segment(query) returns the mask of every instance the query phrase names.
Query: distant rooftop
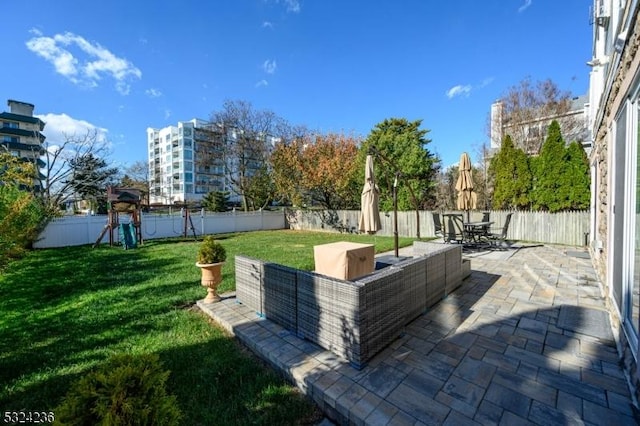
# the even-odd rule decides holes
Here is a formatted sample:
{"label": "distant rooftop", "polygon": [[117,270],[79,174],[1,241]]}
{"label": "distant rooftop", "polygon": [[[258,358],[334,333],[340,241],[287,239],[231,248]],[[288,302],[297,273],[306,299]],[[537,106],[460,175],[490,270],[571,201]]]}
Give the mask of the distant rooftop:
{"label": "distant rooftop", "polygon": [[33,116],[33,111],[35,107],[33,104],[28,103],[20,101],[9,99],[7,103],[10,108],[10,112],[15,114],[27,116]]}

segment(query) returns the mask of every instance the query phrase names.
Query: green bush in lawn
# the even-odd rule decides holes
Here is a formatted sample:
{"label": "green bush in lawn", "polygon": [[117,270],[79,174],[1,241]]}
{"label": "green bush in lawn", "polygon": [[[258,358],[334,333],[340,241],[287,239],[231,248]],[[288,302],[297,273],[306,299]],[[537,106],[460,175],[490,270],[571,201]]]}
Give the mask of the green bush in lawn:
{"label": "green bush in lawn", "polygon": [[158,356],[153,354],[137,355],[116,355],[105,364],[74,383],[65,397],[61,406],[55,410],[57,423],[67,425],[178,425],[181,415],[175,396],[167,394],[165,384],[170,372],[162,369]]}
{"label": "green bush in lawn", "polygon": [[205,236],[199,248],[197,255],[197,262],[203,264],[211,264],[223,262],[226,260],[226,249],[221,244],[217,242],[213,236],[209,235]]}
{"label": "green bush in lawn", "polygon": [[36,239],[46,220],[45,210],[40,201],[32,193],[22,190],[16,186],[0,184],[0,264],[8,259],[20,257],[24,252]]}

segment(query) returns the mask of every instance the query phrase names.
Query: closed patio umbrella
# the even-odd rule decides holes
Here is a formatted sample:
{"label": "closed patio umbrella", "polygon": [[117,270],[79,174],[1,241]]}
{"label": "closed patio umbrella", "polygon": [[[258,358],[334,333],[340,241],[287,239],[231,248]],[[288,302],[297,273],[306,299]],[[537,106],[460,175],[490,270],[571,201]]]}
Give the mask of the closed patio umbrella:
{"label": "closed patio umbrella", "polygon": [[381,229],[381,223],[379,211],[379,190],[375,182],[373,166],[373,158],[371,155],[367,155],[365,169],[365,181],[361,197],[361,212],[359,220],[359,231],[374,234]]}
{"label": "closed patio umbrella", "polygon": [[464,211],[467,211],[467,223],[469,220],[469,211],[476,208],[477,196],[474,190],[472,176],[471,161],[467,153],[464,151],[460,158],[459,167],[459,173],[456,185],[456,189],[458,193],[457,202],[457,208]]}

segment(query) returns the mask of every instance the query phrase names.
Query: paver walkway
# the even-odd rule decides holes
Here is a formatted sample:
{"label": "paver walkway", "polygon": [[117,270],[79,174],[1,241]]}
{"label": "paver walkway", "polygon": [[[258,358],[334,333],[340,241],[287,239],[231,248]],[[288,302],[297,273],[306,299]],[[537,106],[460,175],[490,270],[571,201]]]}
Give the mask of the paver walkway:
{"label": "paver walkway", "polygon": [[199,306],[259,355],[268,361],[306,392],[332,420],[339,424],[401,425],[533,424],[548,425],[577,424],[608,425],[638,425],[625,376],[619,364],[615,343],[597,279],[589,259],[577,256],[576,249],[553,246],[534,246],[500,252],[470,253],[472,273],[458,290],[406,327],[405,333],[360,371],[331,353],[262,318],[230,297],[217,304]]}

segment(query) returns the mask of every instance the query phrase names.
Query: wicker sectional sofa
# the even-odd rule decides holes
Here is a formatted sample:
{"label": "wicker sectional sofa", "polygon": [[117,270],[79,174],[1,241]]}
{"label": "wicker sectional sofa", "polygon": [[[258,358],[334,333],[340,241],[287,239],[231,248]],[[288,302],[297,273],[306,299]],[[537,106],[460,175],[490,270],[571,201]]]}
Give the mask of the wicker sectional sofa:
{"label": "wicker sectional sofa", "polygon": [[360,369],[375,355],[400,336],[405,325],[420,315],[460,285],[464,276],[462,254],[460,246],[418,242],[413,247],[415,256],[351,281],[347,281],[260,260],[241,255],[235,256],[236,280],[236,299],[261,315],[295,333],[299,337],[309,340],[347,360],[356,368]]}

